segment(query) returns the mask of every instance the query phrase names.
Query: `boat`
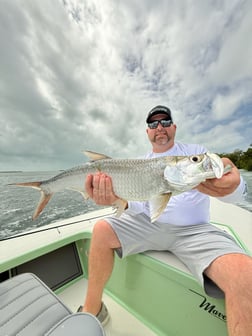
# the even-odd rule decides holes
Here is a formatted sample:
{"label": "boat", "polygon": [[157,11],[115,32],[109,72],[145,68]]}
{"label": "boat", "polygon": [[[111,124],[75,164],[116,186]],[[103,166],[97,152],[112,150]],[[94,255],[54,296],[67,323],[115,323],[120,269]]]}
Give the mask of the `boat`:
{"label": "boat", "polygon": [[[106,286],[103,299],[110,313],[110,320],[104,329],[107,336],[176,336],[223,336],[227,335],[225,304],[224,299],[215,299],[206,295],[201,287],[187,268],[174,255],[167,251],[162,252],[148,251],[148,252],[130,256],[121,261],[116,255],[114,269],[112,275]],[[71,311],[75,312],[84,300],[88,278],[88,255],[93,226],[98,219],[114,214],[113,208],[108,207],[63,220],[13,236],[0,242],[0,283],[25,273],[32,273],[44,282]],[[228,231],[234,238],[249,254],[252,250],[252,213],[235,205],[224,203],[211,197],[211,222],[222,229]]]}

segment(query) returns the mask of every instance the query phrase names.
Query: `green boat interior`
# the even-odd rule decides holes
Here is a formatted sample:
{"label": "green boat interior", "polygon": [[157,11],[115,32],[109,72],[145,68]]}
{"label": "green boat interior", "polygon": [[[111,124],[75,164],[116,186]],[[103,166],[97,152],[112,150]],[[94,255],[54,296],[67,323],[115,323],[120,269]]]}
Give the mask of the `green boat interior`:
{"label": "green boat interior", "polygon": [[[121,260],[116,255],[114,268],[112,276],[106,285],[105,296],[109,306],[114,328],[120,323],[120,329],[124,325],[119,321],[120,315],[125,313],[134,318],[132,325],[139,322],[145,335],[186,335],[201,336],[204,330],[204,336],[217,335],[227,335],[226,327],[225,300],[208,297],[186,267],[174,255],[167,251],[161,252],[149,251],[142,254],[133,255]],[[78,216],[58,223],[54,223],[42,228],[2,241],[1,247],[0,282],[4,282],[24,274],[33,273],[53,291],[70,312],[76,312],[79,305],[83,303],[88,280],[88,257],[92,228],[98,218],[111,214],[112,209],[108,208],[96,211],[95,213]],[[229,231],[234,237],[245,249],[249,250],[244,242],[246,231],[243,237],[237,234],[235,228],[224,224],[216,224]],[[121,335],[138,335],[131,333]]]}

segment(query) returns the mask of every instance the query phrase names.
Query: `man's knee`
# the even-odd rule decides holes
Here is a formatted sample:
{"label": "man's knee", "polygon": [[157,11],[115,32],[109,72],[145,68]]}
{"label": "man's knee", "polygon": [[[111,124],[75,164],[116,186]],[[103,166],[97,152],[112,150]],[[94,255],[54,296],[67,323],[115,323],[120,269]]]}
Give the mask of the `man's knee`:
{"label": "man's knee", "polygon": [[97,221],[93,228],[92,239],[99,240],[100,242],[100,244],[105,245],[111,248],[119,248],[121,244],[120,243],[118,238],[115,232],[111,226],[106,220],[102,219],[102,220]]}
{"label": "man's knee", "polygon": [[213,280],[226,294],[230,291],[236,291],[236,287],[240,290],[246,288],[250,288],[251,292],[252,276],[252,258],[246,254],[238,253],[233,253],[231,254],[227,254],[219,257],[213,261],[206,271],[207,276]]}

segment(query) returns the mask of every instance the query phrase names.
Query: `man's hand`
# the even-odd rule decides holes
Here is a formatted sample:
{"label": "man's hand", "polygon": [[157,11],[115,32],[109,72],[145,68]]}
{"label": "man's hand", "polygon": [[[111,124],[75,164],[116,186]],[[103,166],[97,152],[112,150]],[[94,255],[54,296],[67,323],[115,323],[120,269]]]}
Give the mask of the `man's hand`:
{"label": "man's hand", "polygon": [[92,198],[97,205],[111,205],[115,203],[118,199],[118,198],[114,193],[112,183],[112,181],[110,177],[103,173],[97,173],[93,175],[92,174],[88,175],[85,182],[85,189],[88,194],[90,198]]}
{"label": "man's hand", "polygon": [[216,178],[212,179],[208,179],[197,186],[196,189],[203,193],[207,194],[214,197],[221,197],[230,194],[236,190],[240,183],[240,175],[239,171],[232,161],[227,158],[222,158],[222,159],[224,166],[230,165],[232,167],[231,171],[224,175],[219,179]]}

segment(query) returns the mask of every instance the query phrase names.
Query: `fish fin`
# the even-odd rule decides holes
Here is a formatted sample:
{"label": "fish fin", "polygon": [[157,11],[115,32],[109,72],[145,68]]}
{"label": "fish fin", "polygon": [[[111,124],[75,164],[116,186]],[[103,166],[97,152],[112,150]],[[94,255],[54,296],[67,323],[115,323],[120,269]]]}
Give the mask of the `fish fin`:
{"label": "fish fin", "polygon": [[112,158],[103,154],[98,153],[90,151],[83,151],[83,152],[91,161],[95,161],[107,159],[111,159]]}
{"label": "fish fin", "polygon": [[80,192],[82,195],[84,199],[84,200],[88,200],[89,199],[89,195],[84,191],[80,191]]}
{"label": "fish fin", "polygon": [[89,195],[84,191],[77,188],[69,187],[65,189],[76,191],[78,192],[83,196],[84,200],[85,200],[89,199]]}
{"label": "fish fin", "polygon": [[169,201],[172,194],[171,192],[163,194],[153,197],[150,201],[150,208],[151,218],[151,222],[154,222],[161,214],[164,210],[166,206]]}
{"label": "fish fin", "polygon": [[123,199],[120,198],[116,200],[113,204],[113,208],[117,209],[116,210],[116,217],[120,217],[123,212],[125,209],[127,205],[127,201]]}
{"label": "fish fin", "polygon": [[35,181],[37,182],[27,182],[13,183],[9,185],[14,185],[24,187],[31,187],[40,191],[41,193],[41,197],[36,209],[32,217],[33,221],[34,220],[38,217],[45,207],[51,198],[53,194],[46,194],[41,188],[41,182],[39,181]]}
{"label": "fish fin", "polygon": [[41,190],[41,197],[36,209],[32,217],[33,221],[34,220],[38,217],[45,207],[51,198],[53,194],[45,194],[44,191]]}

